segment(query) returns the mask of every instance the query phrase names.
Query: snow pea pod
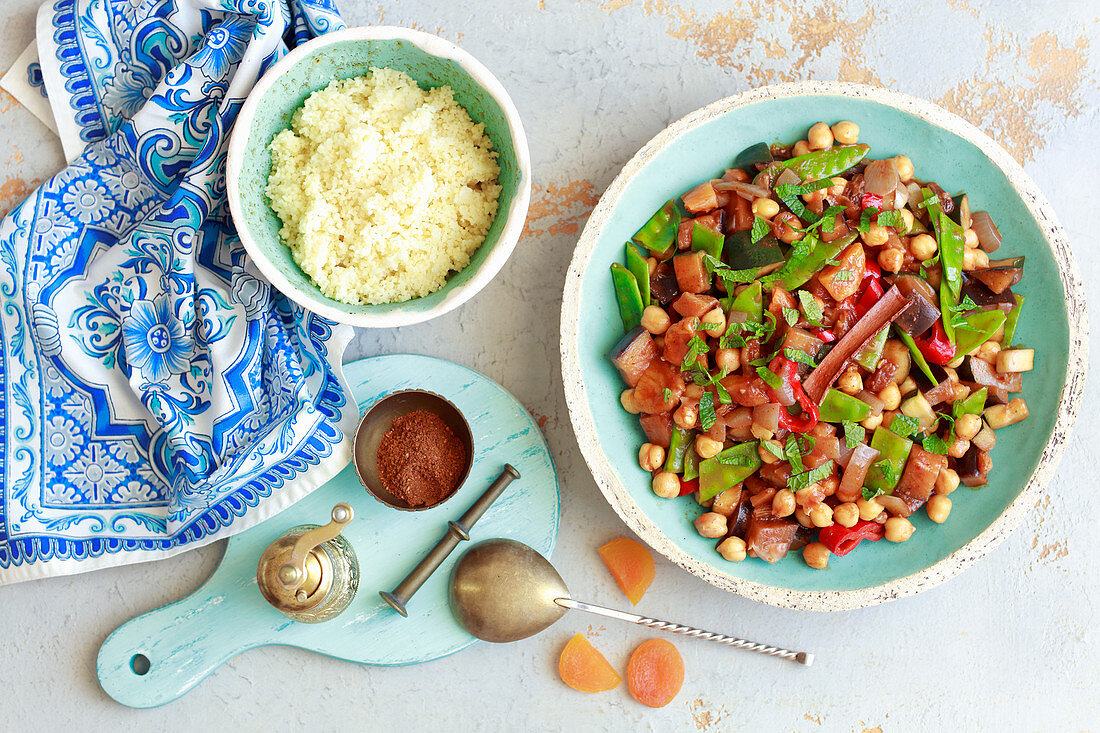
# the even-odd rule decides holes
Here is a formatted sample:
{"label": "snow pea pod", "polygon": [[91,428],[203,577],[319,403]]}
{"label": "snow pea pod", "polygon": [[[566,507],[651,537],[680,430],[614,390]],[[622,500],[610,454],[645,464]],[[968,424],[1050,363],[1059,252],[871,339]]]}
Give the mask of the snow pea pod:
{"label": "snow pea pod", "polygon": [[699,484],[700,500],[705,501],[743,481],[760,467],[762,462],[758,452],[759,441],[750,441],[733,446],[723,451],[714,457],[699,462]]}
{"label": "snow pea pod", "polygon": [[1025,297],[1019,294],[1015,294],[1016,304],[1009,312],[1006,318],[1004,334],[1001,343],[1002,349],[1007,349],[1012,347],[1021,311],[1025,301]]}
{"label": "snow pea pod", "polygon": [[909,348],[911,355],[913,361],[934,386],[937,384],[937,379],[931,370],[927,360],[911,335],[899,329],[896,329],[899,337],[905,345]]}
{"label": "snow pea pod", "polygon": [[762,287],[760,281],[754,281],[739,294],[732,298],[729,306],[726,310],[731,313],[735,312],[744,313],[748,317],[743,320],[759,323],[763,321],[763,306]]}
{"label": "snow pea pod", "polygon": [[[880,426],[874,431],[870,445],[880,452],[880,458],[868,468],[864,484],[869,489],[886,493],[892,492],[904,470],[912,444],[910,440],[904,438],[889,430]],[[883,468],[884,464],[889,467],[889,476]]]}
{"label": "snow pea pod", "polygon": [[854,234],[826,243],[812,234],[792,249],[790,258],[782,268],[772,275],[767,276],[761,280],[770,283],[777,283],[788,291],[793,291],[811,279],[815,273],[822,269],[828,261],[836,258],[844,249],[855,241],[858,235]]}
{"label": "snow pea pod", "polygon": [[708,227],[701,225],[698,223],[693,223],[692,228],[692,238],[691,247],[693,251],[702,251],[716,259],[720,259],[724,246],[725,237],[721,234]]}
{"label": "snow pea pod", "polygon": [[870,150],[868,145],[860,143],[854,145],[840,146],[813,152],[787,160],[779,164],[778,170],[785,168],[797,174],[803,182],[808,179],[819,180],[836,175],[850,168],[864,158]]}
{"label": "snow pea pod", "polygon": [[862,367],[867,370],[873,372],[882,356],[889,332],[889,327],[885,326],[873,337],[872,337],[862,349],[854,355],[853,360]]}
{"label": "snow pea pod", "polygon": [[651,303],[649,268],[647,263],[634,244],[628,242],[625,247],[626,251],[626,267],[635,277],[639,291],[643,308]]}
{"label": "snow pea pod", "polygon": [[1006,321],[1006,314],[1000,310],[993,310],[980,312],[967,317],[966,324],[956,329],[956,356],[966,355],[976,350],[996,333]]}
{"label": "snow pea pod", "polygon": [[632,240],[654,254],[664,254],[672,247],[675,241],[680,222],[681,216],[674,199],[670,199],[633,235]]}
{"label": "snow pea pod", "polygon": [[833,388],[829,388],[819,408],[819,421],[839,423],[844,421],[859,422],[869,417],[871,413],[871,408],[868,404],[857,398]]}
{"label": "snow pea pod", "polygon": [[628,332],[639,326],[641,322],[642,312],[644,308],[637,280],[634,275],[622,265],[614,262],[611,266],[611,272],[620,314],[625,331]]}
{"label": "snow pea pod", "polygon": [[692,435],[691,431],[676,427],[672,434],[665,464],[663,470],[679,474],[684,472],[685,456],[688,450],[693,444]]}

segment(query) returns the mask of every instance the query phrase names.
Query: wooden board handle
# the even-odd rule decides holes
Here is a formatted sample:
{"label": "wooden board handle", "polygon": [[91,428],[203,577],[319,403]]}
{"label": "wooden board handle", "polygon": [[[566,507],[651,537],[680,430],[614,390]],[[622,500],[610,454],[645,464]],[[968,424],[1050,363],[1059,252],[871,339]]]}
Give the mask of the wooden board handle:
{"label": "wooden board handle", "polygon": [[[212,595],[204,588],[188,597],[135,618],[116,629],[103,644],[97,658],[98,678],[105,692],[122,704],[137,708],[155,707],[173,701],[198,684],[216,668],[233,656],[266,642],[254,635],[265,630],[241,623],[248,615],[242,613],[242,599]],[[258,591],[252,587],[258,602],[265,605]]]}

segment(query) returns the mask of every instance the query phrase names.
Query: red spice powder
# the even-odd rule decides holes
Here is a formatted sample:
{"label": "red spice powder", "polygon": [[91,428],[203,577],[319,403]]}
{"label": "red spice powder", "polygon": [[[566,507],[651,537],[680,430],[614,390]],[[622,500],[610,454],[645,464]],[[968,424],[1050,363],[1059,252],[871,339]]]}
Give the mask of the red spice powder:
{"label": "red spice powder", "polygon": [[379,475],[385,489],[411,506],[424,506],[438,503],[455,491],[467,462],[467,452],[465,446],[441,417],[427,410],[416,410],[395,419],[390,429],[384,434],[379,446],[377,458]]}

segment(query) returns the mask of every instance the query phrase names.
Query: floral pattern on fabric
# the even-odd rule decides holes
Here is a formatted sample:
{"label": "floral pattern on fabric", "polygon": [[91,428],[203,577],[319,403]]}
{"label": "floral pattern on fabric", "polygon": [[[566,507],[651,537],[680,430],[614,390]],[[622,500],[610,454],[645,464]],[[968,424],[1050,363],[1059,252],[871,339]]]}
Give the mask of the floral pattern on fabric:
{"label": "floral pattern on fabric", "polygon": [[66,148],[84,151],[0,222],[0,380],[5,408],[0,419],[0,583],[165,556],[245,529],[318,487],[346,464],[358,408],[348,401],[339,361],[351,331],[304,311],[264,281],[246,256],[225,205],[224,152],[235,115],[261,73],[286,52],[284,37],[299,42],[344,25],[329,0],[55,0],[52,37],[38,40],[46,87]]}

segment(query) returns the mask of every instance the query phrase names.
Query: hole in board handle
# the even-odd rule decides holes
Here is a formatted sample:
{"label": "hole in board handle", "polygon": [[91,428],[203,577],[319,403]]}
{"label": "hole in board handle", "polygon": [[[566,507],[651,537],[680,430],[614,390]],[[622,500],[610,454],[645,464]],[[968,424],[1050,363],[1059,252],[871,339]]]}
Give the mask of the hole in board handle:
{"label": "hole in board handle", "polygon": [[150,659],[142,654],[135,654],[130,661],[130,668],[135,675],[142,676],[146,675],[150,671],[151,665]]}

